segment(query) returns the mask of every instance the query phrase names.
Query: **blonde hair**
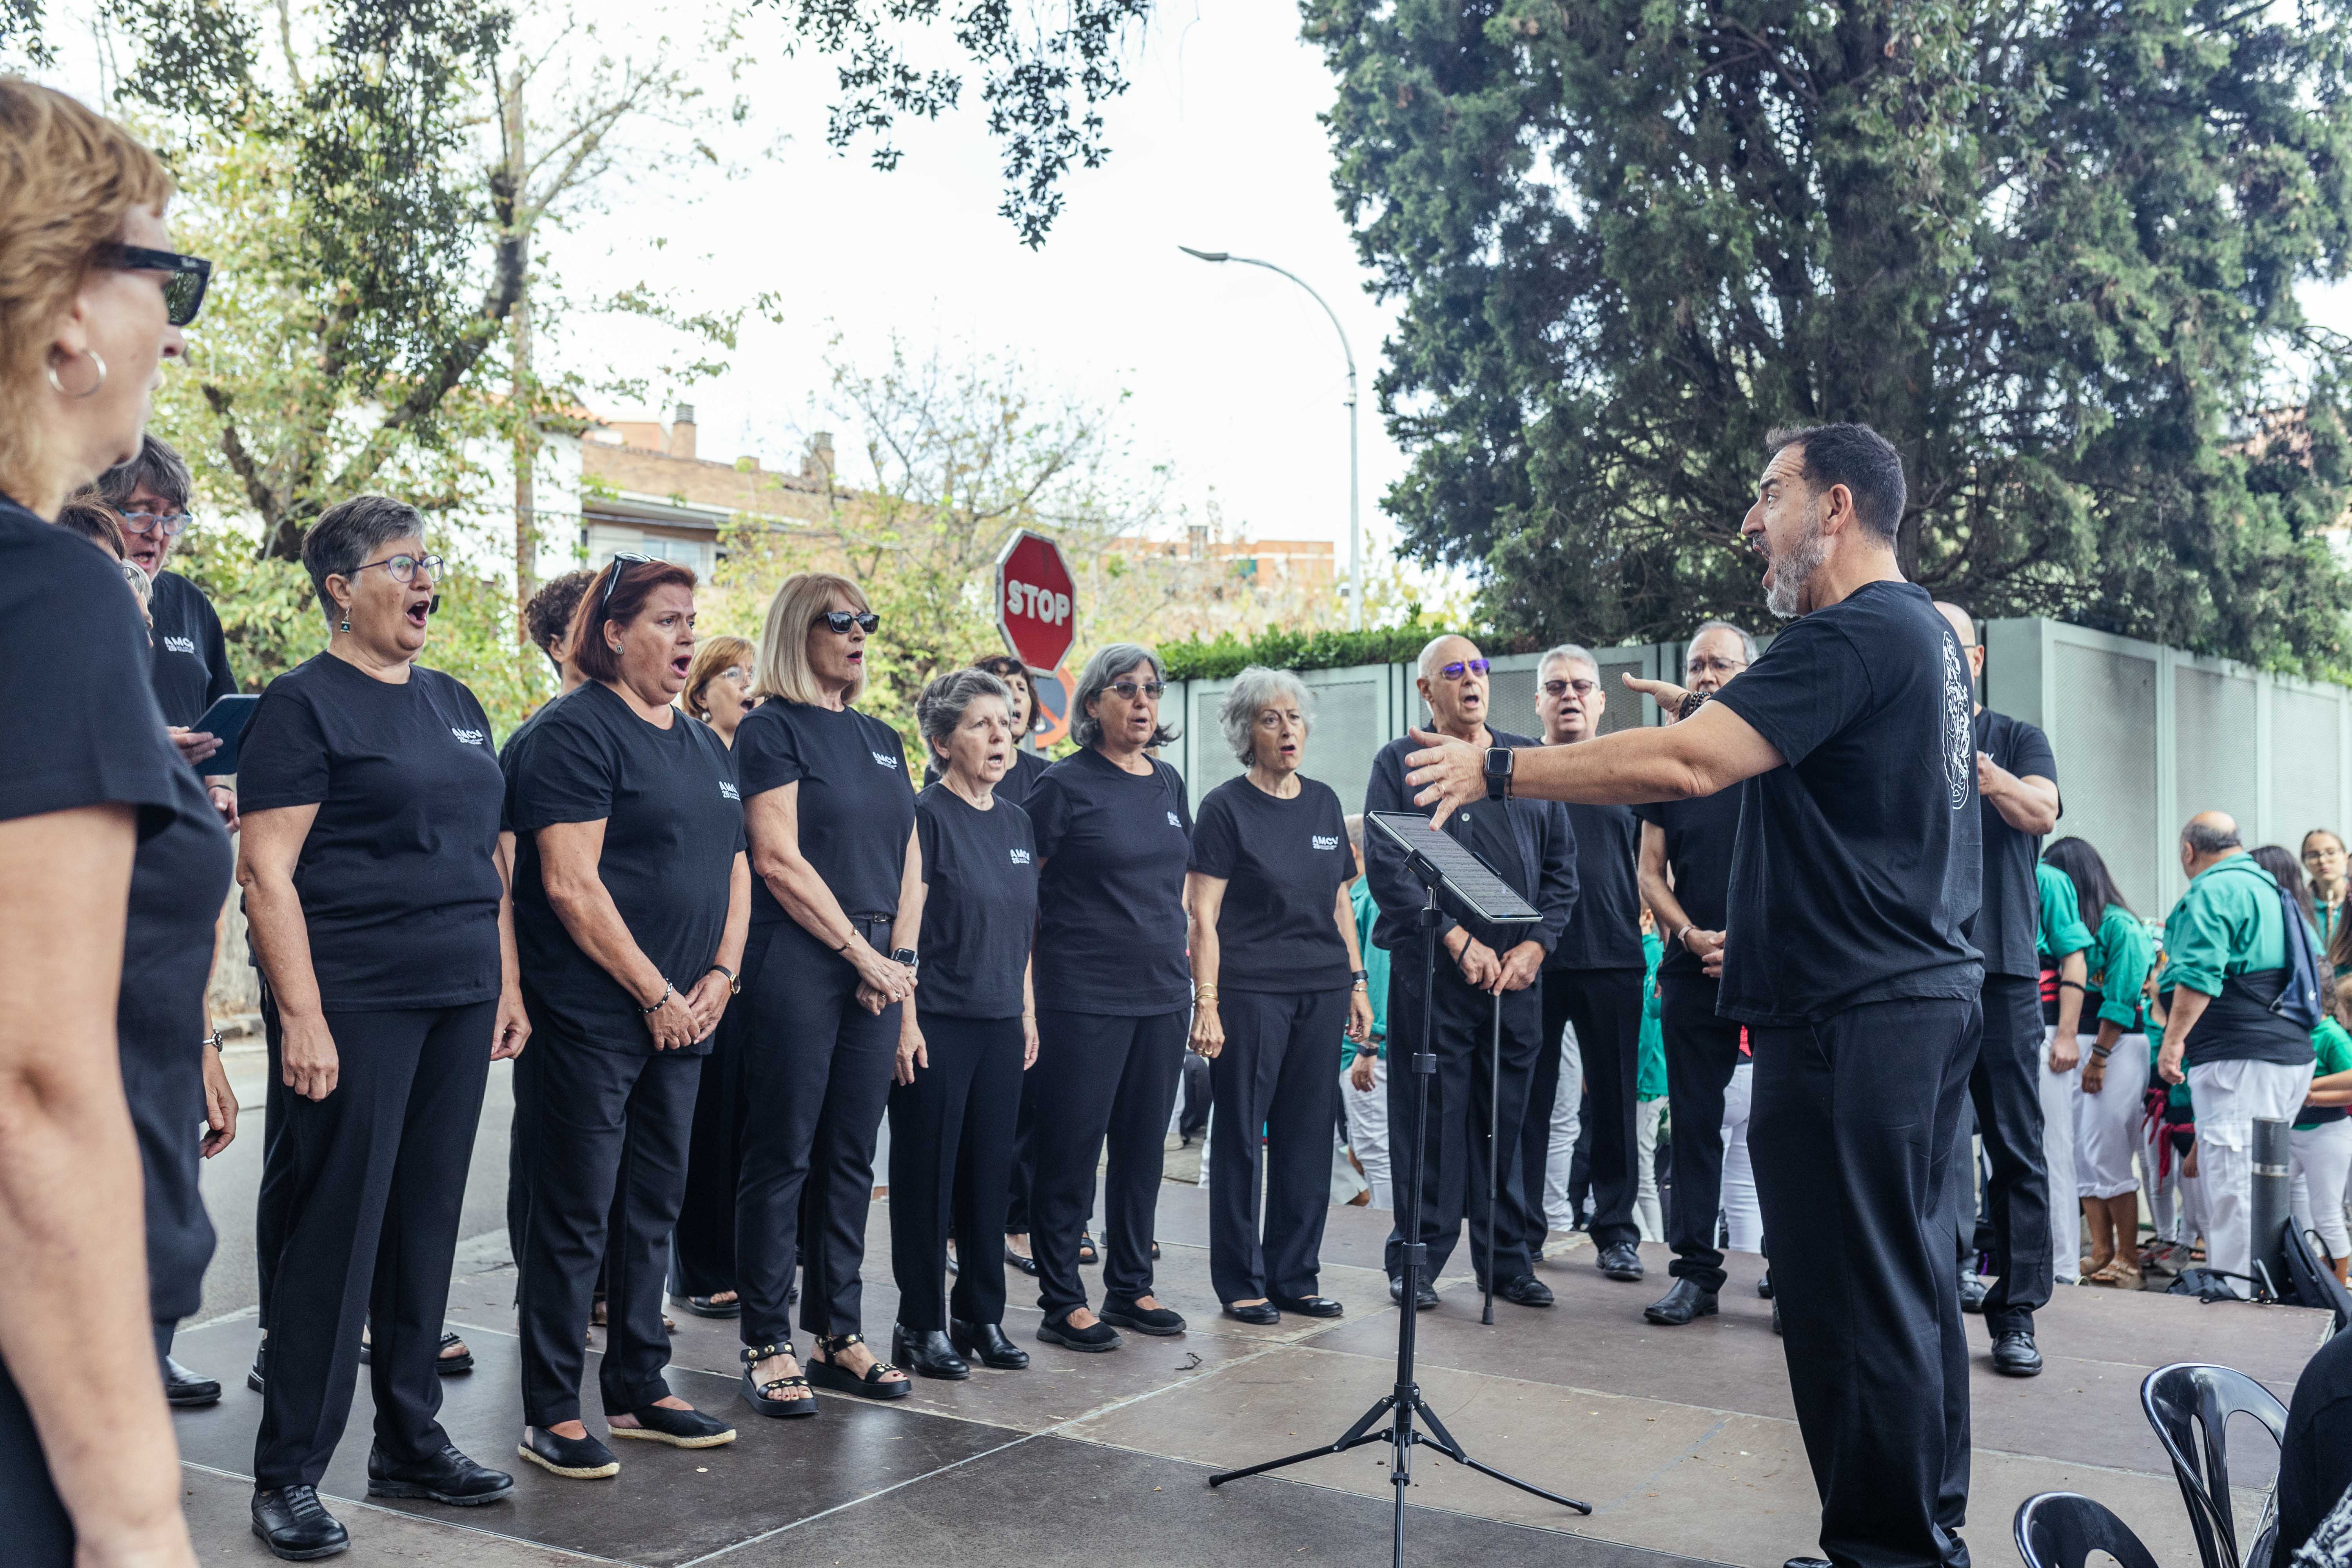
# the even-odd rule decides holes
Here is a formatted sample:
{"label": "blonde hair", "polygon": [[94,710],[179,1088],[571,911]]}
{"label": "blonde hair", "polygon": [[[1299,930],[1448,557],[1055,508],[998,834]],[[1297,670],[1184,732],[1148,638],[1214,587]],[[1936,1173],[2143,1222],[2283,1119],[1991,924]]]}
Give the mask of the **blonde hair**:
{"label": "blonde hair", "polygon": [[[858,612],[870,611],[870,605],[861,588],[849,578],[833,573],[807,572],[786,577],[771,602],[761,647],[755,695],[821,706],[827,700],[810,665],[806,645],[819,618],[831,609],[836,594],[848,597]],[[853,703],[864,691],[866,678],[862,660],[856,682],[845,700]]]}
{"label": "blonde hair", "polygon": [[121,126],[67,96],[14,76],[0,76],[0,491],[30,505],[56,489],[65,456],[48,448],[30,415],[44,386],[52,325],[68,310],[100,247],[120,239],[126,216],[134,207],[161,212],[175,188],[161,160]]}
{"label": "blonde hair", "polygon": [[680,694],[681,707],[692,717],[707,721],[710,716],[709,708],[701,700],[704,689],[721,671],[734,665],[753,665],[756,648],[747,638],[724,634],[701,640],[697,647],[690,667],[687,683]]}

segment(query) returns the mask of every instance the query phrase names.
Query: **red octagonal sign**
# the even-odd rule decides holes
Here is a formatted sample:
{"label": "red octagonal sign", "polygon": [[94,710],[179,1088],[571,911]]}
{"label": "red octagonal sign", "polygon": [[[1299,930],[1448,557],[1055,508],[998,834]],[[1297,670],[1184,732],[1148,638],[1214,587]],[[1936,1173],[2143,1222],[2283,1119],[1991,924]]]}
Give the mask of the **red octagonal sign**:
{"label": "red octagonal sign", "polygon": [[1050,672],[1059,666],[1075,643],[1075,582],[1061,550],[1052,539],[1024,529],[1016,532],[997,559],[997,620],[1009,648],[1031,668]]}

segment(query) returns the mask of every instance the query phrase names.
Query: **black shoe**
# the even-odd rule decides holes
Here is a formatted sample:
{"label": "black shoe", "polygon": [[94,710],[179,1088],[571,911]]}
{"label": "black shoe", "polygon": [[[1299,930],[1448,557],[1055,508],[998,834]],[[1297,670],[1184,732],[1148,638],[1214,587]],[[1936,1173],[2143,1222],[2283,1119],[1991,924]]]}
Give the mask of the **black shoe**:
{"label": "black shoe", "polygon": [[608,1425],[612,1437],[654,1441],[682,1448],[708,1448],[734,1442],[738,1433],[717,1418],[696,1409],[681,1409],[653,1404],[625,1413],[640,1425],[633,1427]]}
{"label": "black shoe", "polygon": [[1549,1308],[1554,1304],[1554,1295],[1550,1289],[1531,1273],[1504,1279],[1496,1288],[1495,1293],[1507,1300],[1529,1308]]}
{"label": "black shoe", "polygon": [[1008,1247],[1005,1253],[1006,1261],[1017,1270],[1032,1278],[1038,1277],[1038,1267],[1034,1257],[1016,1254]]}
{"label": "black shoe", "polygon": [[1280,1310],[1269,1300],[1245,1305],[1228,1303],[1223,1309],[1224,1316],[1241,1322],[1260,1326],[1277,1325],[1281,1320]]}
{"label": "black shoe", "polygon": [[1774,1299],[1774,1289],[1769,1268],[1766,1273],[1757,1281],[1756,1291],[1760,1299],[1770,1300]]}
{"label": "black shoe", "polygon": [[248,1371],[246,1381],[249,1390],[260,1394],[265,1389],[267,1341],[265,1337],[257,1346],[254,1360]]}
{"label": "black shoe", "polygon": [[522,1458],[556,1475],[571,1479],[604,1479],[616,1475],[620,1468],[616,1458],[605,1446],[588,1435],[573,1440],[540,1428],[526,1426],[517,1453]]}
{"label": "black shoe", "polygon": [[1081,1330],[1069,1326],[1066,1313],[1060,1320],[1049,1319],[1040,1323],[1036,1336],[1041,1342],[1061,1345],[1070,1350],[1087,1352],[1106,1352],[1118,1349],[1123,1342],[1120,1335],[1105,1322],[1100,1321]]}
{"label": "black shoe", "polygon": [[1984,1310],[1990,1286],[1989,1281],[1979,1275],[1963,1274],[1960,1278],[1958,1287],[1958,1301],[1963,1312],[1980,1313]]}
{"label": "black shoe", "polygon": [[[905,1397],[911,1392],[911,1377],[893,1378],[888,1373],[904,1370],[878,1359],[862,1373],[852,1372],[830,1360],[818,1361],[814,1354],[804,1365],[812,1384],[878,1400],[892,1400]],[[864,1343],[861,1334],[854,1333],[816,1337],[813,1346],[829,1358],[836,1357],[851,1346]]]}
{"label": "black shoe", "polygon": [[1301,1297],[1270,1297],[1271,1304],[1282,1311],[1316,1318],[1328,1319],[1342,1316],[1345,1309],[1340,1302],[1332,1299],[1315,1295]]}
{"label": "black shoe", "polygon": [[496,1501],[511,1492],[514,1484],[512,1476],[478,1464],[451,1445],[445,1444],[437,1454],[422,1463],[396,1466],[384,1458],[379,1448],[372,1447],[368,1462],[368,1491],[371,1496],[427,1500],[452,1506],[471,1507]]}
{"label": "black shoe", "polygon": [[[740,1396],[766,1416],[781,1418],[815,1416],[819,1409],[814,1390],[804,1373],[755,1383],[753,1369],[758,1362],[793,1353],[789,1341],[759,1347],[747,1347],[738,1352],[743,1368],[739,1389]],[[779,1393],[789,1394],[792,1390],[806,1390],[805,1394],[793,1397],[779,1397]]]}
{"label": "black shoe", "polygon": [[167,1355],[163,1364],[168,1405],[175,1407],[202,1407],[218,1403],[222,1391],[219,1382],[193,1372]]}
{"label": "black shoe", "polygon": [[691,1314],[707,1319],[735,1319],[740,1316],[741,1307],[740,1298],[736,1300],[721,1302],[714,1300],[709,1296],[689,1296],[671,1298]]}
{"label": "black shoe", "polygon": [[348,1531],[320,1504],[314,1486],[299,1484],[281,1489],[256,1489],[251,1505],[252,1529],[277,1558],[292,1561],[310,1561],[338,1554],[349,1549]]}
{"label": "black shoe", "polygon": [[[1419,1310],[1432,1310],[1439,1304],[1439,1296],[1434,1288],[1425,1281],[1422,1281],[1416,1289],[1414,1306]],[[1402,1306],[1404,1299],[1403,1282],[1401,1278],[1391,1278],[1389,1282],[1389,1292],[1392,1301]]]}
{"label": "black shoe", "polygon": [[2032,1331],[2014,1328],[1997,1336],[1992,1346],[1991,1357],[1994,1369],[1997,1373],[2014,1377],[2038,1376],[2043,1369],[2043,1361],[2036,1346]]}
{"label": "black shoe", "polygon": [[1795,1557],[1786,1561],[1782,1568],[1833,1568],[1828,1559],[1810,1557]]}
{"label": "black shoe", "polygon": [[1627,1282],[1637,1281],[1643,1278],[1644,1268],[1634,1243],[1618,1242],[1602,1248],[1596,1261],[1596,1268],[1612,1279]]}
{"label": "black shoe", "polygon": [[1181,1315],[1167,1308],[1141,1309],[1131,1302],[1122,1306],[1107,1300],[1097,1316],[1104,1322],[1157,1337],[1168,1337],[1182,1334],[1185,1331],[1185,1321]]}
{"label": "black shoe", "polygon": [[1780,1305],[1776,1298],[1772,1305],[1772,1331],[1778,1336],[1783,1333]]}
{"label": "black shoe", "polygon": [[947,1380],[968,1380],[971,1369],[941,1331],[909,1331],[902,1325],[893,1325],[890,1361],[919,1376]]}
{"label": "black shoe", "polygon": [[1676,1279],[1665,1296],[1644,1309],[1644,1318],[1649,1322],[1664,1326],[1683,1326],[1700,1317],[1716,1315],[1718,1311],[1718,1292],[1701,1288],[1687,1279]]}
{"label": "black shoe", "polygon": [[1024,1370],[1029,1365],[1030,1358],[1027,1352],[1013,1345],[1004,1333],[1001,1323],[971,1324],[950,1318],[949,1332],[950,1341],[959,1353],[969,1359],[976,1357],[982,1365],[998,1370]]}
{"label": "black shoe", "polygon": [[1089,1231],[1081,1231],[1077,1260],[1081,1267],[1095,1267],[1100,1260],[1100,1251]]}
{"label": "black shoe", "polygon": [[[436,1371],[440,1375],[446,1376],[472,1371],[476,1363],[470,1349],[454,1356],[445,1353],[450,1349],[463,1344],[461,1336],[454,1331],[444,1331],[436,1355]],[[372,1364],[372,1337],[363,1336],[358,1360],[362,1366]]]}

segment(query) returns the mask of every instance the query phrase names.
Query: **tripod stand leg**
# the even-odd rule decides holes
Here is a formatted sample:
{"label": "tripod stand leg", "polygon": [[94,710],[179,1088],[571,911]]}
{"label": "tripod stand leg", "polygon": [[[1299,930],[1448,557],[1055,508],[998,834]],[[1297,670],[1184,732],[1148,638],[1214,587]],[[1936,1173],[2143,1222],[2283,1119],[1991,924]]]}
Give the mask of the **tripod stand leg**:
{"label": "tripod stand leg", "polygon": [[1499,1110],[1500,1041],[1502,1013],[1501,992],[1496,992],[1493,1003],[1493,1026],[1489,1065],[1490,1090],[1488,1184],[1486,1221],[1486,1259],[1482,1324],[1489,1327],[1494,1323],[1493,1304],[1496,1268],[1495,1233],[1498,1191],[1497,1172],[1504,1151],[1499,1131]]}
{"label": "tripod stand leg", "polygon": [[1414,1441],[1433,1447],[1454,1461],[1524,1491],[1587,1515],[1592,1512],[1591,1505],[1550,1492],[1479,1461],[1466,1453],[1429,1407],[1416,1396],[1413,1402],[1415,1412],[1431,1432],[1427,1437],[1415,1433]]}
{"label": "tripod stand leg", "polygon": [[1393,1441],[1392,1433],[1387,1430],[1374,1430],[1399,1403],[1393,1394],[1382,1396],[1347,1433],[1332,1443],[1243,1468],[1215,1473],[1209,1478],[1208,1484],[1213,1489],[1225,1482],[1272,1471],[1310,1459],[1332,1456],[1369,1443]]}

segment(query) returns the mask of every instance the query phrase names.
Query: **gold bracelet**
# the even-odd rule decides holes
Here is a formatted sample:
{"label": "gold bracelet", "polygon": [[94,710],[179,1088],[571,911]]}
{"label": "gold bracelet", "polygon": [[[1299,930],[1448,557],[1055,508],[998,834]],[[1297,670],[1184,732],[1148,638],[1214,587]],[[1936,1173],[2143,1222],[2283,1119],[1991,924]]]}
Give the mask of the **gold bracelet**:
{"label": "gold bracelet", "polygon": [[1207,1001],[1213,1002],[1219,998],[1219,987],[1214,983],[1206,984],[1195,984],[1195,1001]]}

